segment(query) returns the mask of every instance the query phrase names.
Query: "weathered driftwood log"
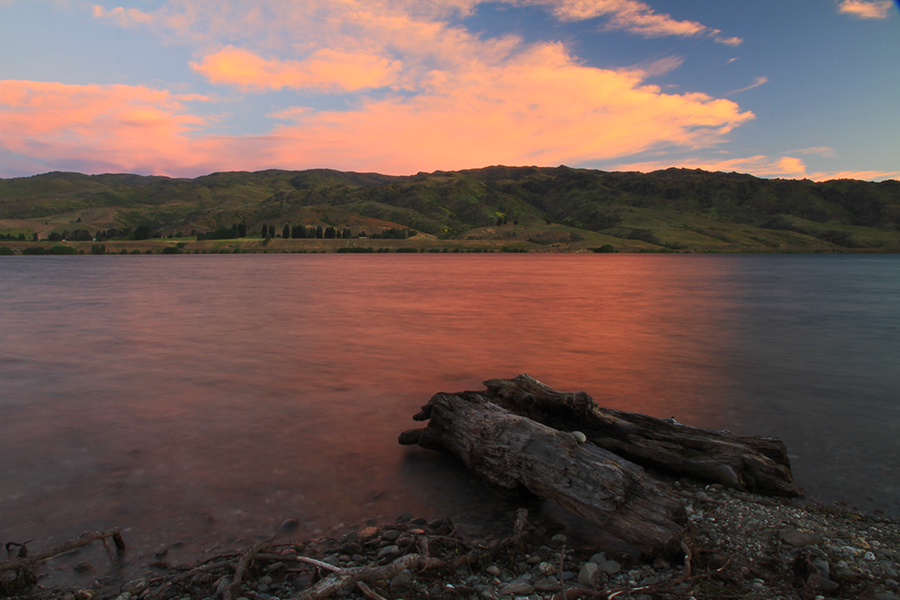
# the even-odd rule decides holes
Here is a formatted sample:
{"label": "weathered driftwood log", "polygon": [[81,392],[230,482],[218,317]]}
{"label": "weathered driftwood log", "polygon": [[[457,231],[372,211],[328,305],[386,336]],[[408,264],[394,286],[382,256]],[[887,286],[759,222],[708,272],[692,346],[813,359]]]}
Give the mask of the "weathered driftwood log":
{"label": "weathered driftwood log", "polygon": [[685,531],[683,505],[666,487],[646,477],[641,467],[591,443],[579,444],[574,436],[513,413],[493,403],[479,393],[465,392],[458,394],[436,394],[414,419],[430,421],[426,429],[403,432],[400,437],[400,444],[447,450],[461,458],[467,466],[489,481],[504,488],[514,489],[522,485],[540,497],[554,501],[568,510],[649,554],[661,554],[676,549]]}
{"label": "weathered driftwood log", "polygon": [[559,430],[583,432],[589,441],[645,467],[676,475],[686,475],[736,488],[754,492],[792,497],[800,494],[794,485],[789,461],[784,443],[775,438],[735,436],[726,432],[707,430],[677,423],[674,419],[664,419],[599,407],[586,392],[565,393],[557,391],[523,373],[511,380],[493,379],[484,382],[488,390],[485,394],[491,401],[519,415],[524,416]]}

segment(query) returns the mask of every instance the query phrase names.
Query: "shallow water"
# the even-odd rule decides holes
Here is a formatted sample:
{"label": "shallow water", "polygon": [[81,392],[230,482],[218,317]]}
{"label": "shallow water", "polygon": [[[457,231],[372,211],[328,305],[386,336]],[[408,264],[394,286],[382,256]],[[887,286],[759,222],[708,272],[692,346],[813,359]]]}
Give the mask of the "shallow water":
{"label": "shallow water", "polygon": [[585,390],[604,406],[666,417],[697,426],[783,438],[791,455],[796,481],[818,500],[840,500],[897,514],[900,486],[900,258],[891,256],[426,255],[297,255],[13,257],[0,261],[0,543],[35,538],[32,548],[43,548],[91,529],[121,526],[136,558],[162,546],[184,545],[166,560],[185,558],[274,534],[283,518],[296,517],[302,525],[295,537],[326,534],[335,524],[390,519],[405,511],[429,518],[450,514],[466,526],[501,518],[508,507],[451,459],[422,450],[399,447],[396,435],[418,425],[410,418],[435,392],[482,388],[481,380],[527,373],[560,390]]}

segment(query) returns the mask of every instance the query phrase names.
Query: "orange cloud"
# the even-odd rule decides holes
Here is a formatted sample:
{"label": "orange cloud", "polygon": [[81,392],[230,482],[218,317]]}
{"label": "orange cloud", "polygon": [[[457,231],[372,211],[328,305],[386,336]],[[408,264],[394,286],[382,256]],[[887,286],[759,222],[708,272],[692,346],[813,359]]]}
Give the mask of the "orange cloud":
{"label": "orange cloud", "polygon": [[400,63],[372,54],[357,54],[324,49],[318,51],[304,61],[266,60],[248,51],[229,46],[222,50],[207,56],[199,63],[191,63],[192,67],[214,84],[234,85],[245,89],[274,90],[285,88],[304,89],[314,89],[324,91],[351,91],[388,86],[395,82],[400,68]]}
{"label": "orange cloud", "polygon": [[0,142],[9,150],[25,155],[60,158],[79,156],[96,164],[83,170],[133,170],[163,174],[197,174],[211,170],[328,167],[405,174],[422,170],[452,169],[500,163],[519,164],[574,164],[613,158],[664,147],[701,148],[721,142],[729,131],[754,117],[733,102],[700,94],[664,94],[658,87],[644,84],[641,72],[619,72],[582,66],[559,43],[534,46],[506,62],[470,62],[464,70],[435,70],[422,77],[420,94],[395,94],[379,100],[363,99],[354,109],[317,111],[302,107],[272,111],[271,117],[289,121],[260,136],[202,136],[203,119],[186,114],[183,102],[169,92],[129,86],[76,86],[30,82],[3,82],[0,91]]}
{"label": "orange cloud", "polygon": [[663,95],[657,87],[645,85],[633,74],[590,68],[576,64],[560,45],[547,45],[534,48],[514,63],[503,67],[474,66],[463,75],[434,74],[443,82],[434,92],[410,98],[397,97],[367,102],[352,111],[301,112],[295,123],[274,129],[268,151],[274,164],[297,163],[314,156],[328,164],[351,161],[353,169],[373,169],[393,173],[407,173],[419,170],[452,169],[498,163],[521,164],[576,163],[625,155],[660,146],[706,146],[719,140],[734,127],[754,117],[750,112],[742,112],[734,102],[713,99],[701,94]]}
{"label": "orange cloud", "polygon": [[891,0],[870,1],[860,0],[843,0],[838,7],[839,13],[848,14],[857,18],[876,19],[883,19],[887,17],[893,3]]}
{"label": "orange cloud", "polygon": [[80,85],[9,80],[0,82],[0,146],[14,154],[57,166],[67,164],[93,172],[105,170],[149,172],[165,172],[178,166],[193,164],[187,134],[204,123],[203,119],[183,113],[183,105],[168,92],[140,86],[112,85]]}

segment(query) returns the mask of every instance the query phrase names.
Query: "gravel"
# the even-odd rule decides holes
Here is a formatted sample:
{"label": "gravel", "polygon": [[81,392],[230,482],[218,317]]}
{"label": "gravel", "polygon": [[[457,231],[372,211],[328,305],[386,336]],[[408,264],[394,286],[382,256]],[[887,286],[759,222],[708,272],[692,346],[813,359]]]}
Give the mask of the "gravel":
{"label": "gravel", "polygon": [[[429,522],[404,514],[394,523],[356,528],[338,537],[268,546],[249,566],[240,586],[231,595],[236,600],[284,600],[295,597],[332,574],[330,570],[300,561],[310,557],[348,573],[388,565],[427,548],[430,557],[440,559],[453,567],[402,570],[382,579],[366,581],[373,592],[387,599],[538,600],[561,599],[564,587],[570,600],[577,597],[625,600],[736,598],[776,600],[852,599],[857,600],[900,600],[900,520],[861,514],[839,508],[766,497],[683,479],[673,482],[674,489],[682,496],[687,514],[686,554],[682,551],[662,557],[643,557],[619,543],[600,547],[580,530],[532,517],[524,536],[516,543],[500,545],[513,532],[499,531],[494,539],[462,540],[449,519]],[[30,600],[219,600],[226,596],[241,552],[195,565],[174,566],[125,583],[99,579],[86,589],[47,589],[38,584],[17,597]],[[340,599],[366,598],[360,587],[351,584],[331,595]]]}

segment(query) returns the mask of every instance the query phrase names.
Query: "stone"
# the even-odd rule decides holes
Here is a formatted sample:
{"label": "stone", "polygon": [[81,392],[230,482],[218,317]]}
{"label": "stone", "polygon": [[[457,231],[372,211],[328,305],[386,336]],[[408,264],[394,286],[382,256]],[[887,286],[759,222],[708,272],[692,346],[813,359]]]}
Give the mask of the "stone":
{"label": "stone", "polygon": [[527,582],[519,581],[514,581],[500,587],[499,593],[502,595],[514,595],[518,596],[523,595],[527,596],[534,592],[534,587]]}
{"label": "stone", "polygon": [[369,540],[373,538],[378,535],[379,531],[377,527],[369,526],[358,532],[358,539],[364,542]]}
{"label": "stone", "polygon": [[533,585],[536,591],[546,593],[551,592],[549,593],[560,591],[562,586],[555,577],[549,577],[536,581]]}
{"label": "stone", "polygon": [[408,571],[403,571],[392,578],[390,582],[390,587],[393,589],[406,586],[412,581],[412,574]]}
{"label": "stone", "polygon": [[547,576],[555,573],[556,568],[554,564],[547,562],[540,562],[538,569],[541,575]]}
{"label": "stone", "polygon": [[351,556],[356,555],[362,553],[363,549],[361,545],[357,543],[346,543],[341,545],[339,549],[342,554],[351,555]]}
{"label": "stone", "polygon": [[872,596],[872,600],[896,600],[896,595],[891,592],[882,592],[876,593]]}
{"label": "stone", "polygon": [[552,537],[550,541],[553,546],[559,546],[567,542],[567,537],[563,534],[557,534]]}
{"label": "stone", "polygon": [[601,552],[602,553],[596,553],[588,560],[599,565],[607,561],[607,558],[605,554]]}
{"label": "stone", "polygon": [[397,540],[401,536],[401,532],[397,530],[386,530],[382,535],[382,539],[386,541],[392,542]]}
{"label": "stone", "polygon": [[500,575],[500,569],[495,565],[491,565],[485,569],[485,572],[489,574],[490,575],[495,577]]}
{"label": "stone", "polygon": [[297,531],[299,528],[299,520],[292,518],[285,519],[280,525],[278,529],[282,532],[287,533],[291,533]]}
{"label": "stone", "polygon": [[796,548],[799,548],[805,546],[818,544],[823,542],[823,538],[819,535],[794,529],[790,529],[781,531],[781,537],[784,542]]}
{"label": "stone", "polygon": [[273,582],[273,578],[269,576],[262,576],[264,577],[260,577],[259,582],[260,584],[271,585]]}
{"label": "stone", "polygon": [[875,555],[872,551],[868,551],[864,554],[863,558],[866,562],[867,561],[871,562],[877,560]]}
{"label": "stone", "polygon": [[583,565],[578,576],[578,583],[585,587],[594,587],[598,583],[599,577],[599,567],[596,563],[588,562]]}
{"label": "stone", "polygon": [[395,545],[390,545],[382,548],[378,551],[377,555],[377,559],[381,559],[387,557],[391,557],[400,554],[400,548]]}
{"label": "stone", "polygon": [[599,565],[599,569],[611,575],[619,572],[622,566],[617,562],[613,560],[609,560]]}
{"label": "stone", "polygon": [[579,431],[573,431],[570,433],[575,440],[579,443],[584,443],[588,440],[587,439],[585,434]]}

